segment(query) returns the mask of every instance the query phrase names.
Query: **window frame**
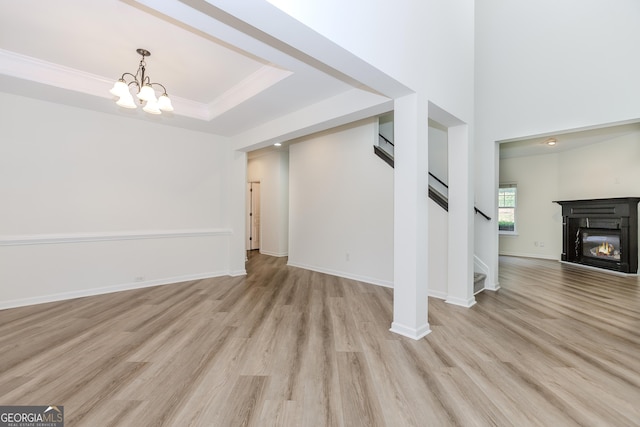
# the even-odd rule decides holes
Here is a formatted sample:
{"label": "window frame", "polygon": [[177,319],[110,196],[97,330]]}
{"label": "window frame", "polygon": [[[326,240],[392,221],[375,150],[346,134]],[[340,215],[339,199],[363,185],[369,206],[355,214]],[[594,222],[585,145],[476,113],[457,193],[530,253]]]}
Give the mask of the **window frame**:
{"label": "window frame", "polygon": [[[517,217],[518,195],[517,183],[500,183],[498,191],[498,231],[500,235],[517,235],[517,229],[518,231],[517,222],[518,224]],[[513,230],[500,230],[500,209],[513,209]],[[503,206],[501,202],[501,194],[503,189],[509,189],[514,188],[514,199],[513,206]]]}

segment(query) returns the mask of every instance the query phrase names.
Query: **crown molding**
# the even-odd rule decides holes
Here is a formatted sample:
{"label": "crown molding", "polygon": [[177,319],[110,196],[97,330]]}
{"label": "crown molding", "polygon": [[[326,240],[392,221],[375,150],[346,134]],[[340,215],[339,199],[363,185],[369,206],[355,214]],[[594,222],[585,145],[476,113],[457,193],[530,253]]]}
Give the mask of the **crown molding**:
{"label": "crown molding", "polygon": [[113,83],[112,79],[107,78],[68,67],[9,51],[0,49],[0,73],[14,77],[87,94],[104,98],[112,98],[109,92],[109,90]]}
{"label": "crown molding", "polygon": [[269,88],[277,83],[293,74],[292,71],[285,70],[269,65],[265,65],[239,83],[226,91],[213,101],[208,104],[209,114],[209,120],[219,116]]}

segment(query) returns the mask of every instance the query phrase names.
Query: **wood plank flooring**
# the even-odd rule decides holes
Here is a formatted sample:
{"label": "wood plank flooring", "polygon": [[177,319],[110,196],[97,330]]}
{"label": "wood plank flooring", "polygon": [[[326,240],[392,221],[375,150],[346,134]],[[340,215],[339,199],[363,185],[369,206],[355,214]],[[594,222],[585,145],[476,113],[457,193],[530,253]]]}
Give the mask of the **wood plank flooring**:
{"label": "wood plank flooring", "polygon": [[430,299],[429,316],[432,333],[418,342],[388,332],[392,319],[392,290],[287,266],[286,259],[252,254],[248,263],[246,277],[209,279],[0,311],[0,405],[64,405],[67,426],[569,426],[640,426],[640,282],[637,277],[622,277],[542,260],[502,258],[500,264],[501,291],[479,293],[476,306],[466,309]]}

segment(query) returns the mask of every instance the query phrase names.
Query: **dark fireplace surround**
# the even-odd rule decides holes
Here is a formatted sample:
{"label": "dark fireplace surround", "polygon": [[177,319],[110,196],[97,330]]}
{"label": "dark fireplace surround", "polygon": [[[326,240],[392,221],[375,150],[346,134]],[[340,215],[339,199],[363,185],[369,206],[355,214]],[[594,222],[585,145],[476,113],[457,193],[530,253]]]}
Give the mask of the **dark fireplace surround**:
{"label": "dark fireplace surround", "polygon": [[635,197],[625,198],[555,201],[562,206],[563,226],[563,251],[560,260],[625,273],[636,274],[638,266],[638,214],[637,205],[640,199]]}

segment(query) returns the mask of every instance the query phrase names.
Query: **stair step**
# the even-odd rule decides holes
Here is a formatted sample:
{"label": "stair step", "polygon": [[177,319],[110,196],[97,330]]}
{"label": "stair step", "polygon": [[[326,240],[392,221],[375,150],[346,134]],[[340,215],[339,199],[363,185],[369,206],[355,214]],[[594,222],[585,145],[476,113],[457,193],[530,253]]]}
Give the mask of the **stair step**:
{"label": "stair step", "polygon": [[474,273],[474,295],[484,290],[484,284],[486,277],[486,275],[481,273]]}

